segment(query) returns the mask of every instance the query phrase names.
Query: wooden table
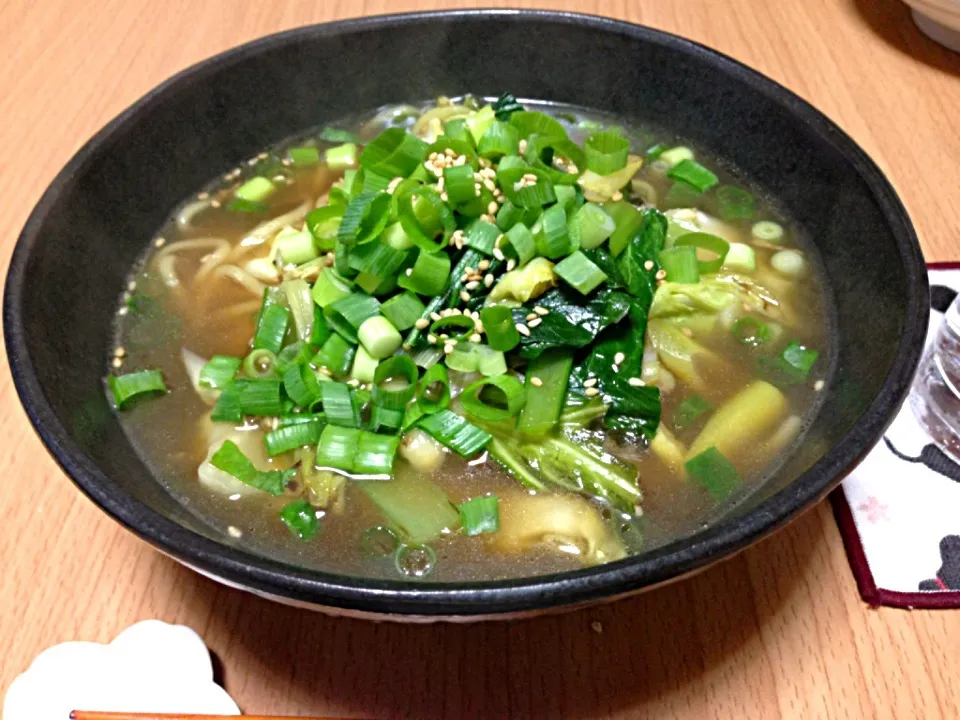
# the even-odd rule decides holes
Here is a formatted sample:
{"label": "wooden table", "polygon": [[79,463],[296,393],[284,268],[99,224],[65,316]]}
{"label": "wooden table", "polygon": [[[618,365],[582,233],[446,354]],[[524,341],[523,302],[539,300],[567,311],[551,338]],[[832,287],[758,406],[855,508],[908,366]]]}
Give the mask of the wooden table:
{"label": "wooden table", "polygon": [[[157,618],[193,626],[223,661],[226,688],[247,712],[412,718],[507,717],[956,718],[960,711],[960,614],[868,609],[857,593],[831,512],[825,503],[759,546],[691,580],[608,606],[528,621],[475,625],[410,627],[338,619],[282,607],[215,584],[179,566],[124,531],[79,494],[49,458],[27,423],[4,366],[0,384],[2,519],[0,526],[0,688],[4,688],[45,646],[70,639],[107,640],[138,619]],[[911,212],[929,258],[941,260],[960,256],[960,58],[922,38],[897,0],[709,0],[605,2],[515,2],[611,15],[686,35],[740,59],[806,97],[844,127],[888,172]],[[7,0],[0,2],[0,39],[7,59],[0,70],[0,208],[3,273],[17,233],[44,188],[75,150],[105,122],[170,74],[221,50],[273,31],[359,14],[472,5],[424,0],[242,2],[238,0],[164,1]]]}

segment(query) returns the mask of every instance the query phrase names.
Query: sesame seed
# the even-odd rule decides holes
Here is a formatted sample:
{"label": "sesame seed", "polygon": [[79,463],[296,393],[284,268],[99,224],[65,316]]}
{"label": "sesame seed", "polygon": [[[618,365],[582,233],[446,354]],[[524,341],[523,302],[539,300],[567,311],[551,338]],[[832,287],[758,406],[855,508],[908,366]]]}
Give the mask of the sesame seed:
{"label": "sesame seed", "polygon": [[527,148],[527,140],[522,138],[519,142],[518,150],[521,155],[525,153]]}
{"label": "sesame seed", "polygon": [[824,380],[820,379],[815,382],[813,386],[814,391],[819,392],[823,389],[825,384]]}
{"label": "sesame seed", "polygon": [[504,238],[504,234],[500,234],[495,241],[495,248],[499,248]]}
{"label": "sesame seed", "polygon": [[542,323],[542,318],[538,317],[536,317],[532,320],[531,320],[527,323],[529,327],[534,328],[538,326],[538,325]]}
{"label": "sesame seed", "polygon": [[484,285],[488,288],[491,287],[494,281],[494,276],[488,273],[483,280]]}
{"label": "sesame seed", "polygon": [[614,363],[619,364],[623,363],[626,358],[625,354],[622,352],[617,352],[614,357]]}
{"label": "sesame seed", "polygon": [[441,311],[440,315],[443,317],[448,317],[453,314],[454,314],[454,310],[450,308],[447,308],[442,311]]}
{"label": "sesame seed", "polygon": [[661,269],[657,271],[656,276],[655,276],[657,280],[662,280],[667,277],[666,276],[666,271],[662,269]]}
{"label": "sesame seed", "polygon": [[440,196],[442,201],[446,202],[450,201],[447,193],[445,192],[441,192]]}
{"label": "sesame seed", "polygon": [[506,258],[505,257],[503,253],[500,249],[499,247],[495,247],[493,251],[493,254],[496,259],[502,261]]}
{"label": "sesame seed", "polygon": [[353,378],[346,383],[352,387],[357,387],[360,385],[360,381],[358,379],[354,378]]}
{"label": "sesame seed", "polygon": [[460,297],[464,302],[468,302],[471,298],[470,293],[465,290],[464,290],[460,292]]}
{"label": "sesame seed", "polygon": [[447,157],[451,158],[455,158],[458,154],[451,148],[445,148],[444,153]]}
{"label": "sesame seed", "polygon": [[112,362],[112,366],[115,368],[121,368],[123,364],[123,360],[120,358],[114,358]]}
{"label": "sesame seed", "polygon": [[694,333],[692,329],[688,327],[685,327],[681,330],[685,336],[689,337],[693,337]]}
{"label": "sesame seed", "polygon": [[449,339],[449,335],[444,333],[441,333],[438,338],[445,341]]}
{"label": "sesame seed", "polygon": [[628,379],[628,384],[635,387],[640,387],[645,385],[645,382],[641,379],[636,377],[632,377]]}
{"label": "sesame seed", "polygon": [[419,318],[415,323],[415,327],[418,329],[423,329],[427,328],[430,324],[429,320],[425,318]]}
{"label": "sesame seed", "polygon": [[154,244],[156,248],[160,248],[164,246],[166,242],[165,238],[161,237],[159,237],[155,239]]}
{"label": "sesame seed", "polygon": [[127,314],[128,314],[128,308],[125,306],[119,309],[117,313],[118,315],[123,316]]}
{"label": "sesame seed", "polygon": [[538,315],[535,313],[531,313],[527,314],[525,319],[528,321],[532,320],[537,319]]}
{"label": "sesame seed", "polygon": [[512,258],[507,261],[507,263],[506,268],[508,272],[513,270],[516,266],[516,260]]}
{"label": "sesame seed", "polygon": [[479,333],[474,333],[469,336],[469,341],[473,343],[480,343],[482,339]]}
{"label": "sesame seed", "polygon": [[646,260],[644,264],[644,268],[648,271],[652,270],[654,266],[654,262],[651,260]]}
{"label": "sesame seed", "polygon": [[517,323],[515,326],[518,332],[523,335],[528,337],[530,336],[530,332],[529,328],[525,325],[521,323]]}
{"label": "sesame seed", "polygon": [[619,372],[619,366],[616,364],[612,364],[611,366],[612,372],[616,373]]}
{"label": "sesame seed", "polygon": [[126,356],[126,350],[122,346],[118,346],[115,350],[114,353],[115,357],[122,358]]}
{"label": "sesame seed", "polygon": [[485,271],[489,268],[490,264],[489,260],[483,259],[478,264],[478,270],[483,271]]}
{"label": "sesame seed", "polygon": [[412,276],[413,270],[412,268],[408,268],[405,272],[406,276],[408,277]]}
{"label": "sesame seed", "polygon": [[202,192],[197,195],[197,199],[200,200],[205,200],[209,198],[209,193],[207,192]]}
{"label": "sesame seed", "polygon": [[430,316],[432,320],[437,321],[441,319],[441,315],[440,314],[436,312],[431,312]]}
{"label": "sesame seed", "polygon": [[320,373],[325,375],[329,377],[333,375],[332,371],[329,368],[325,367],[320,367],[319,370]]}
{"label": "sesame seed", "polygon": [[475,280],[473,280],[467,283],[466,282],[465,288],[466,290],[471,291],[475,289],[479,286],[479,282]]}
{"label": "sesame seed", "polygon": [[584,383],[584,387],[588,388],[592,388],[593,387],[597,384],[598,380],[597,378],[588,378]]}
{"label": "sesame seed", "polygon": [[487,212],[491,215],[495,215],[498,210],[498,205],[495,201],[491,201],[487,207]]}
{"label": "sesame seed", "polygon": [[535,376],[531,378],[531,384],[536,387],[542,387],[543,383],[543,381],[538,377]]}
{"label": "sesame seed", "polygon": [[571,162],[567,167],[567,172],[570,174],[579,174],[579,170],[576,164]]}
{"label": "sesame seed", "polygon": [[217,200],[212,200],[210,203],[210,207],[216,209],[221,207],[221,203]]}
{"label": "sesame seed", "polygon": [[461,315],[462,311],[458,308],[453,308],[449,311],[451,315]]}
{"label": "sesame seed", "polygon": [[466,162],[466,157],[461,155],[462,156],[459,156],[454,160],[453,165],[457,166],[461,166],[465,164]]}
{"label": "sesame seed", "polygon": [[549,310],[541,306],[538,305],[533,308],[534,312],[541,316],[545,316],[549,314]]}
{"label": "sesame seed", "polygon": [[480,216],[480,219],[487,222],[494,225],[496,221],[494,216],[490,214],[485,213]]}
{"label": "sesame seed", "polygon": [[622,200],[623,199],[623,195],[621,191],[616,191],[611,197],[612,201],[618,202]]}
{"label": "sesame seed", "polygon": [[433,170],[435,177],[439,178],[443,176],[443,171],[441,168],[437,167]]}
{"label": "sesame seed", "polygon": [[492,193],[496,190],[496,186],[493,180],[487,179],[482,180],[485,188]]}
{"label": "sesame seed", "polygon": [[240,529],[232,525],[228,527],[228,533],[231,537],[238,538],[242,537],[243,533]]}
{"label": "sesame seed", "polygon": [[428,342],[431,344],[436,344],[438,340],[436,336],[432,334],[428,334]]}
{"label": "sesame seed", "polygon": [[600,394],[600,390],[595,387],[588,387],[583,393],[588,397],[594,397]]}
{"label": "sesame seed", "polygon": [[445,344],[443,350],[445,354],[450,354],[452,353],[454,349],[454,345],[447,343],[449,344]]}
{"label": "sesame seed", "polygon": [[477,182],[483,182],[485,178],[484,177],[480,172],[474,172],[474,180]]}

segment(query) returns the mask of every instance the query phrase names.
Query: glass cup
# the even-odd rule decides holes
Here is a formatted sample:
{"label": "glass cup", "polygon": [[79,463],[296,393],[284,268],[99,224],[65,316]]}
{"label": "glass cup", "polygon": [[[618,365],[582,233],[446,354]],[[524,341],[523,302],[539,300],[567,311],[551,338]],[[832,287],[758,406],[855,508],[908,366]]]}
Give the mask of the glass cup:
{"label": "glass cup", "polygon": [[911,408],[918,421],[939,448],[960,464],[960,304],[960,295],[953,300],[948,308],[932,342],[927,348],[923,356],[915,379],[910,397]]}

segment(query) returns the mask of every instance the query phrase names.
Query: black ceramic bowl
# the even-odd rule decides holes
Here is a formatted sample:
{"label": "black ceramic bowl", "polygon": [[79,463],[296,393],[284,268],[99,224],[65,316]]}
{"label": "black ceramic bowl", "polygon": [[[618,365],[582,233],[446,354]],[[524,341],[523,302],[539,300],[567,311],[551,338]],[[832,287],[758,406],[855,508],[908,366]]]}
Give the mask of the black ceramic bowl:
{"label": "black ceramic bowl", "polygon": [[[906,212],[878,168],[844,132],[797,96],[737,62],[689,41],[654,30],[595,17],[550,12],[472,11],[379,17],[304,28],[262,39],[212,58],[174,77],[115,119],[79,151],[44,194],[18,240],[7,280],[4,303],[7,349],[16,386],[30,418],[47,447],[78,486],[107,513],[162,551],[221,581],[279,599],[348,612],[430,617],[514,614],[611,598],[668,581],[725,558],[763,537],[824,497],[875,443],[904,400],[923,344],[928,315],[927,284],[921,252]],[[691,538],[616,563],[558,575],[489,583],[439,584],[374,581],[302,570],[235,549],[183,508],[152,479],[106,406],[102,384],[110,338],[110,319],[127,272],[173,205],[211,178],[266,147],[308,127],[380,105],[467,91],[490,96],[503,92],[594,107],[674,130],[729,160],[778,197],[819,247],[834,299],[838,340],[835,373],[809,437],[763,490],[729,516]]]}

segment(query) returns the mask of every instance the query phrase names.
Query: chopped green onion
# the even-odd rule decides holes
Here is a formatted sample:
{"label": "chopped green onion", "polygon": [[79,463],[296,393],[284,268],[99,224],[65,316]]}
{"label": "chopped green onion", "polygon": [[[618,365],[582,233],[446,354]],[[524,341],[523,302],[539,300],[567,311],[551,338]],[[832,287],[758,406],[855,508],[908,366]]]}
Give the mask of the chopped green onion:
{"label": "chopped green onion", "polygon": [[370,412],[370,418],[369,427],[371,431],[376,432],[396,433],[402,428],[404,419],[406,414],[405,409],[401,410],[395,410],[387,409],[377,405],[373,405]]}
{"label": "chopped green onion", "polygon": [[629,202],[623,201],[603,203],[602,209],[611,216],[615,224],[615,229],[609,239],[609,245],[610,251],[614,256],[618,256],[626,246],[634,231],[639,228],[643,219],[643,214]]}
{"label": "chopped green onion", "polygon": [[378,315],[364,321],[357,332],[359,341],[371,356],[379,360],[388,357],[398,350],[402,343],[402,336],[386,317]]}
{"label": "chopped green onion", "polygon": [[242,368],[245,374],[251,378],[266,378],[271,377],[275,374],[276,354],[271,351],[263,348],[253,350],[243,359]]}
{"label": "chopped green onion", "polygon": [[439,442],[464,457],[469,457],[474,455],[485,447],[492,438],[490,434],[473,425],[459,415],[449,410],[444,409],[432,414],[427,415],[419,421],[418,426]]}
{"label": "chopped green onion", "polygon": [[[374,193],[386,190],[392,180],[391,176],[384,176],[374,172],[366,170],[361,170],[361,175],[363,179],[363,183],[361,193]],[[392,198],[391,200],[391,209],[392,207]]]}
{"label": "chopped green onion", "polygon": [[318,533],[320,525],[315,509],[305,500],[300,499],[292,502],[283,507],[280,512],[280,518],[292,533],[302,540],[307,541],[313,538]]}
{"label": "chopped green onion", "polygon": [[504,353],[484,345],[479,345],[477,348],[478,355],[477,370],[483,375],[489,377],[498,376],[507,372],[507,366]]}
{"label": "chopped green onion", "polygon": [[693,425],[702,415],[713,410],[713,406],[704,399],[698,395],[691,395],[678,404],[674,411],[672,419],[673,425],[676,430],[681,431]]}
{"label": "chopped green onion", "polygon": [[808,348],[796,342],[790,342],[776,359],[761,358],[761,362],[772,369],[778,377],[788,383],[802,383],[806,380],[812,367],[819,357],[819,352]]}
{"label": "chopped green onion", "polygon": [[381,305],[381,314],[388,319],[397,330],[404,331],[414,326],[416,322],[421,316],[425,308],[421,300],[413,292],[405,292],[394,296]]}
{"label": "chopped green onion", "polygon": [[566,138],[567,134],[562,125],[555,119],[541,112],[535,111],[517,111],[510,115],[509,121],[519,132],[521,137],[527,138],[531,135],[536,134],[548,137]]}
{"label": "chopped green onion", "polygon": [[465,118],[465,123],[475,143],[479,143],[495,119],[495,114],[492,106],[487,105],[482,108],[472,113]]}
{"label": "chopped green onion", "polygon": [[496,533],[499,529],[499,521],[498,498],[494,495],[473,498],[459,505],[461,524],[464,534],[471,536],[486,533]]}
{"label": "chopped green onion", "polygon": [[428,144],[401,128],[391,128],[383,132],[366,145],[360,157],[360,163],[364,169],[389,177],[408,177],[420,164]]}
{"label": "chopped green onion", "polygon": [[356,342],[358,338],[357,334],[360,327],[366,320],[379,314],[380,304],[375,298],[360,292],[356,292],[336,301],[325,310],[325,317],[332,328],[351,342]]}
{"label": "chopped green onion", "polygon": [[653,160],[659,157],[668,147],[663,143],[657,143],[646,150],[645,156],[649,160]]}
{"label": "chopped green onion", "polygon": [[405,355],[397,355],[380,363],[374,376],[373,395],[373,403],[388,409],[401,410],[414,398],[417,388],[418,370],[412,359]]}
{"label": "chopped green onion", "polygon": [[[542,170],[529,167],[508,167],[504,169],[502,161],[497,173],[497,180],[503,193],[514,205],[524,208],[539,208],[554,202],[556,198],[551,180]],[[536,177],[536,181],[528,182],[530,176]]]}
{"label": "chopped green onion", "polygon": [[375,374],[379,361],[368,353],[363,345],[359,345],[356,352],[350,374],[352,378],[357,380],[362,383],[369,383],[373,382]]}
{"label": "chopped green onion", "polygon": [[741,343],[752,347],[756,347],[766,342],[770,336],[770,332],[768,326],[760,321],[752,317],[742,317],[735,322],[731,327],[731,331],[735,338]]}
{"label": "chopped green onion", "polygon": [[347,131],[335,128],[327,127],[322,130],[318,136],[319,140],[326,142],[341,143],[347,142],[360,143],[361,139],[352,133]]}
{"label": "chopped green onion", "polygon": [[520,415],[517,426],[518,430],[535,435],[544,435],[552,429],[560,415],[562,409],[573,364],[573,353],[566,349],[549,349],[529,362],[525,378],[526,403]]}
{"label": "chopped green onion", "polygon": [[421,251],[418,255],[413,267],[398,278],[398,286],[421,295],[434,296],[441,295],[449,280],[451,259],[449,255],[443,252],[431,253]]}
{"label": "chopped green onion", "polygon": [[478,152],[480,156],[488,159],[495,160],[505,155],[514,155],[518,154],[519,132],[515,127],[502,121],[498,120],[492,123],[478,142]]}
{"label": "chopped green onion", "polygon": [[353,460],[352,471],[360,474],[373,475],[381,474],[388,475],[392,473],[394,460],[400,441],[400,436],[381,435],[373,432],[363,431],[359,437],[356,456]]}
{"label": "chopped green onion", "polygon": [[357,454],[361,431],[358,427],[343,427],[329,423],[323,430],[319,438],[315,463],[317,467],[329,467],[350,472],[353,467],[353,461]]}
{"label": "chopped green onion", "polygon": [[725,185],[717,188],[716,193],[721,218],[730,221],[753,218],[755,211],[755,198],[751,193],[738,187]]}
{"label": "chopped green onion", "polygon": [[555,205],[545,210],[540,219],[540,231],[535,234],[536,251],[540,255],[555,260],[566,256],[577,249],[572,240],[568,228],[566,214],[562,207]]}
{"label": "chopped green onion", "polygon": [[430,333],[440,338],[441,334],[449,337],[441,339],[464,340],[475,332],[476,325],[475,321],[472,317],[460,314],[461,315],[451,315],[443,317],[433,322],[430,327]]}
{"label": "chopped green onion", "polygon": [[497,239],[501,233],[499,227],[483,220],[474,220],[464,231],[464,242],[467,246],[475,249],[487,255],[492,255],[495,245]]}
{"label": "chopped green onion", "polygon": [[709,260],[698,259],[698,266],[700,274],[707,274],[714,273],[720,270],[722,266],[730,247],[729,243],[718,236],[703,232],[684,233],[675,239],[674,247],[690,246],[713,253],[717,256]]}
{"label": "chopped green onion", "polygon": [[310,231],[299,231],[282,232],[277,235],[275,245],[277,251],[284,264],[301,265],[318,257],[319,253],[315,245],[313,236]]}
{"label": "chopped green onion", "polygon": [[117,376],[109,376],[107,381],[117,408],[121,410],[128,409],[135,399],[153,395],[166,393],[167,390],[163,380],[162,373],[158,370],[145,370]]}
{"label": "chopped green onion", "polygon": [[554,267],[554,272],[561,278],[581,293],[585,295],[591,292],[602,283],[608,279],[606,274],[594,263],[578,250],[568,256]]}
{"label": "chopped green onion", "polygon": [[326,382],[320,384],[323,408],[328,424],[351,428],[360,427],[360,415],[349,386],[344,383],[336,382]]}
{"label": "chopped green onion", "polygon": [[307,167],[317,165],[320,161],[320,156],[318,148],[314,147],[293,147],[288,150],[288,155],[295,166],[302,167]]}
{"label": "chopped green onion", "polygon": [[703,485],[714,499],[718,501],[725,499],[741,484],[741,478],[735,467],[724,457],[716,447],[712,446],[706,450],[685,463],[685,468],[690,475]]}
{"label": "chopped green onion", "polygon": [[592,135],[584,141],[584,150],[586,161],[586,168],[600,175],[608,175],[625,167],[630,147],[629,141],[620,134],[609,131],[604,131]]}
{"label": "chopped green onion", "polygon": [[324,424],[316,421],[289,424],[267,433],[264,437],[264,441],[267,453],[271,457],[299,448],[316,444],[319,440]]}
{"label": "chopped green onion", "polygon": [[754,248],[750,245],[743,243],[732,242],[724,261],[723,268],[743,272],[754,272],[756,269],[756,256]]}
{"label": "chopped green onion", "polygon": [[349,372],[356,350],[356,346],[350,343],[339,334],[335,333],[330,336],[310,362],[314,367],[327,369],[335,377],[343,377]]}
{"label": "chopped green onion", "polygon": [[366,273],[379,278],[388,278],[394,275],[404,265],[410,251],[404,250],[398,250],[381,241],[375,241],[351,249],[348,262],[351,267],[361,273]]}
{"label": "chopped green onion", "polygon": [[515,256],[519,265],[523,266],[537,254],[536,242],[533,235],[523,223],[517,223],[506,232],[500,246],[501,251],[506,255]]}
{"label": "chopped green onion", "polygon": [[659,253],[657,258],[666,275],[666,279],[671,282],[693,284],[699,282],[700,274],[695,247],[689,246],[677,247],[675,246],[664,250]]}
{"label": "chopped green onion", "polygon": [[522,410],[526,399],[523,385],[515,378],[509,375],[499,375],[494,377],[487,377],[476,381],[465,388],[460,397],[461,404],[468,415],[481,421],[498,422],[514,416]]}
{"label": "chopped green onion", "polygon": [[449,532],[458,526],[459,515],[456,508],[442,489],[422,474],[407,473],[388,481],[358,481],[356,484],[388,520],[390,526],[400,533],[406,542],[420,542],[433,539]]}
{"label": "chopped green onion", "polygon": [[599,246],[613,234],[616,229],[616,224],[613,218],[598,205],[591,203],[585,203],[576,213],[571,220],[571,224],[576,224],[581,248],[588,249],[593,249]]}
{"label": "chopped green onion", "polygon": [[199,385],[204,388],[221,389],[233,380],[241,365],[241,359],[236,357],[221,355],[214,355],[202,368],[199,378]]}
{"label": "chopped green onion", "polygon": [[234,195],[238,200],[254,203],[261,203],[271,196],[276,191],[276,187],[272,181],[267,178],[258,176],[250,179],[234,191]]}
{"label": "chopped green onion", "polygon": [[494,305],[482,309],[480,313],[488,344],[493,349],[504,352],[509,352],[520,342],[520,335],[516,327],[511,309],[504,306]]}
{"label": "chopped green onion", "polygon": [[273,302],[267,301],[266,290],[264,302],[257,320],[252,346],[256,349],[267,349],[275,354],[279,352],[282,346],[290,315],[289,309]]}
{"label": "chopped green onion", "polygon": [[316,242],[319,249],[327,251],[334,249],[340,225],[347,205],[340,206],[327,206],[314,209],[306,216],[306,226]]}
{"label": "chopped green onion", "polygon": [[459,204],[471,200],[476,196],[473,165],[465,164],[457,166],[449,166],[443,169],[444,189],[451,204]]}
{"label": "chopped green onion", "polygon": [[471,343],[461,342],[453,347],[452,352],[446,354],[445,363],[451,370],[467,373],[477,372],[479,365],[479,355],[477,351],[478,346]]}
{"label": "chopped green onion", "polygon": [[322,309],[351,294],[350,284],[338,275],[332,267],[323,267],[312,289],[312,296],[315,303]]}
{"label": "chopped green onion", "polygon": [[586,168],[586,161],[584,152],[578,145],[565,137],[534,134],[527,137],[527,146],[523,159],[544,178],[556,186],[575,185],[580,175],[556,168],[553,164],[554,157],[567,158],[576,166],[579,172],[584,172],[580,168]]}
{"label": "chopped green onion", "polygon": [[405,408],[401,425],[401,432],[405,434],[427,413],[416,401]]}
{"label": "chopped green onion", "polygon": [[804,276],[807,271],[807,263],[802,253],[799,251],[791,249],[777,251],[770,259],[770,266],[780,274],[791,279],[795,279]]}
{"label": "chopped green onion", "polygon": [[751,229],[752,237],[756,240],[760,240],[773,243],[779,243],[782,239],[784,235],[783,227],[777,223],[770,221],[761,221],[754,224]]}
{"label": "chopped green onion", "polygon": [[311,368],[307,365],[291,365],[285,372],[283,376],[284,389],[287,395],[299,406],[303,408],[311,408],[320,398],[321,394],[319,381]]}
{"label": "chopped green onion", "polygon": [[447,368],[441,364],[436,364],[427,369],[415,393],[417,406],[425,413],[430,414],[446,408],[450,404],[451,395]]}
{"label": "chopped green onion", "polygon": [[524,106],[519,103],[514,95],[510,93],[502,93],[497,100],[492,106],[497,120],[504,121],[508,120],[513,113],[525,110]]}
{"label": "chopped green onion", "polygon": [[234,477],[245,484],[273,495],[278,496],[283,494],[285,487],[295,471],[291,470],[281,471],[276,470],[266,471],[259,471],[243,453],[236,444],[227,439],[210,459],[210,465]]}
{"label": "chopped green onion", "polygon": [[335,170],[343,170],[357,165],[357,146],[353,143],[345,143],[341,145],[326,149],[324,155],[325,161],[330,169]]}
{"label": "chopped green onion", "polygon": [[474,141],[466,124],[466,119],[463,117],[459,117],[446,121],[443,127],[443,134],[451,140],[463,143],[469,147],[473,147]]}
{"label": "chopped green onion", "polygon": [[[700,192],[704,192],[717,184],[719,180],[715,174],[692,159],[683,159],[668,171],[667,176],[672,179],[683,182]],[[660,156],[663,159],[665,153]]]}
{"label": "chopped green onion", "polygon": [[556,204],[564,210],[569,220],[570,215],[576,208],[574,207],[577,202],[578,194],[576,187],[569,185],[555,185],[554,190],[557,200]]}
{"label": "chopped green onion", "polygon": [[316,313],[316,306],[312,299],[310,285],[304,280],[299,278],[284,281],[281,285],[299,340],[306,342],[312,339]]}
{"label": "chopped green onion", "polygon": [[411,190],[397,198],[398,217],[403,229],[414,244],[426,253],[435,253],[445,247],[450,237],[456,228],[456,221],[452,211],[432,187],[422,186]]}
{"label": "chopped green onion", "polygon": [[678,146],[664,150],[663,149],[657,154],[657,159],[663,162],[667,168],[671,168],[684,161],[692,161],[694,158],[694,153],[690,148],[683,146]]}
{"label": "chopped green onion", "polygon": [[345,245],[362,244],[374,240],[385,228],[389,219],[392,199],[390,195],[384,192],[364,192],[353,198],[346,207],[337,234],[337,240]]}
{"label": "chopped green onion", "polygon": [[666,209],[686,208],[698,206],[702,202],[703,194],[684,182],[678,181],[673,183],[664,197],[661,204]]}

